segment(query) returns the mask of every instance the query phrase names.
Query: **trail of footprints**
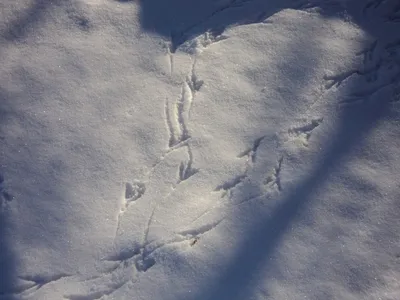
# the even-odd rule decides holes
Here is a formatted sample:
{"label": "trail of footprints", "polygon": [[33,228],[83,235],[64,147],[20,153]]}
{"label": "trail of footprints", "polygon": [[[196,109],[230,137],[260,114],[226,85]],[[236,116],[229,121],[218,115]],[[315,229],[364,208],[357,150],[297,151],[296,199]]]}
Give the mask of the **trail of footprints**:
{"label": "trail of footprints", "polygon": [[[199,169],[195,168],[193,155],[190,143],[190,134],[189,123],[191,107],[196,94],[203,85],[203,81],[198,79],[195,70],[196,61],[194,58],[190,72],[182,84],[180,96],[173,102],[166,99],[164,110],[167,130],[169,137],[167,150],[151,169],[148,176],[148,180],[150,180],[151,174],[162,161],[171,153],[180,148],[185,147],[187,156],[186,159],[183,159],[177,168],[177,186],[181,183],[187,180],[197,173]],[[175,237],[167,241],[157,241],[149,242],[148,237],[149,231],[152,224],[155,212],[160,203],[160,201],[154,205],[150,214],[140,243],[132,248],[124,249],[118,251],[105,260],[109,262],[114,262],[117,264],[107,272],[113,274],[127,267],[131,267],[138,272],[145,272],[156,263],[151,253],[169,244],[185,242],[191,246],[195,245],[200,235],[201,235],[215,227],[213,226],[194,230],[192,234],[186,233],[177,233]],[[130,205],[141,198],[147,192],[145,182],[137,180],[125,183],[124,200],[121,210],[117,218],[117,226],[115,236],[117,239],[121,218]],[[95,295],[101,297],[111,293],[113,289],[108,289],[102,292],[99,292]],[[72,300],[81,299],[76,295],[68,298]],[[169,53],[172,65],[173,58],[171,57],[172,53]],[[172,190],[171,193],[176,189],[176,185]],[[120,282],[121,286],[125,283]],[[168,198],[170,194],[164,197]]]}
{"label": "trail of footprints", "polygon": [[[254,141],[252,146],[238,155],[238,158],[247,157],[245,171],[241,174],[217,186],[213,191],[222,192],[221,195],[222,198],[228,195],[228,199],[232,197],[235,190],[240,187],[244,182],[252,180],[249,175],[250,172],[256,162],[257,152],[266,136],[262,136]],[[242,200],[234,205],[242,204],[256,198],[259,198],[276,191],[280,193],[283,189],[281,181],[281,172],[283,167],[285,154],[283,150],[278,155],[275,165],[270,172],[266,174],[262,183],[267,193],[262,193]],[[289,127],[289,129],[279,134],[281,139],[286,143],[287,142],[300,140],[303,147],[308,147],[308,143],[312,133],[322,122],[324,118],[316,118],[308,121],[303,119],[302,125]]]}
{"label": "trail of footprints", "polygon": [[[198,78],[195,72],[196,59],[194,59],[190,73],[182,84],[180,96],[173,102],[166,98],[164,111],[168,136],[168,150],[153,167],[151,171],[170,153],[181,147],[185,147],[187,152],[187,158],[183,160],[177,168],[177,185],[195,175],[199,170],[194,167],[194,159],[190,144],[190,132],[189,123],[191,107],[196,94],[200,89],[204,82]],[[373,83],[378,81],[381,68],[391,69],[393,74],[389,80],[367,91],[361,91],[353,95],[353,99],[345,103],[352,103],[354,98],[367,97],[384,87],[392,85],[394,102],[400,100],[400,40],[380,46],[384,54],[377,59],[376,52],[380,45],[378,41],[373,42],[369,47],[356,55],[363,55],[363,63],[362,68],[346,72],[333,76],[325,76],[326,88],[338,87],[346,80],[354,75],[363,77],[367,81]],[[138,272],[146,272],[156,263],[152,253],[164,247],[177,243],[186,243],[190,246],[194,246],[202,235],[215,228],[222,220],[198,228],[175,233],[173,237],[163,241],[148,241],[148,235],[156,207],[155,206],[150,215],[141,243],[130,248],[124,248],[104,260],[115,264],[101,275],[104,276],[113,276],[129,267]],[[239,158],[247,157],[245,172],[217,186],[214,191],[231,196],[231,192],[240,187],[243,182],[250,180],[249,173],[257,161],[257,153],[265,136],[261,136],[254,141],[252,146],[238,155]],[[305,122],[298,126],[292,126],[285,132],[281,133],[285,141],[301,140],[303,146],[307,147],[312,133],[322,122],[323,118],[317,118]],[[136,180],[125,183],[124,202],[118,216],[117,233],[119,228],[120,218],[130,205],[137,201],[147,192],[145,181]],[[285,153],[279,153],[274,167],[265,176],[262,182],[268,192],[275,190],[281,193],[284,188],[281,177],[285,161]],[[111,294],[131,280],[123,277],[107,288],[84,295],[70,295],[65,297],[71,300],[91,300],[98,299]],[[228,38],[218,32],[208,32],[200,39],[196,40],[195,48],[199,46],[205,48],[211,44]],[[171,73],[173,72],[173,54],[183,38],[192,28],[188,28],[183,32],[171,36],[171,46],[169,50]],[[68,276],[63,274],[47,280],[28,278],[23,279],[33,283],[25,291],[36,290],[47,284]],[[384,0],[374,0],[368,2],[363,9],[365,14],[371,9],[376,9],[386,1]],[[1,197],[7,201],[11,201],[13,197],[3,187],[4,178],[0,175],[0,189]],[[231,1],[219,11],[214,12],[214,15],[226,9],[242,5],[247,1]],[[387,19],[393,23],[400,19],[400,4]],[[240,204],[265,195],[265,194],[242,200]]]}
{"label": "trail of footprints", "polygon": [[[352,76],[356,76],[368,83],[367,88],[357,90],[351,94],[339,104],[342,106],[365,103],[369,101],[371,96],[385,88],[390,88],[390,98],[387,102],[395,102],[399,101],[400,78],[400,39],[383,44],[377,40],[373,42],[363,51],[356,54],[363,55],[363,60],[360,68],[348,71],[332,76],[325,76],[326,86],[326,90],[334,87],[338,87]],[[371,1],[368,8],[377,7],[383,3],[382,1]],[[400,13],[400,4],[398,10]]]}

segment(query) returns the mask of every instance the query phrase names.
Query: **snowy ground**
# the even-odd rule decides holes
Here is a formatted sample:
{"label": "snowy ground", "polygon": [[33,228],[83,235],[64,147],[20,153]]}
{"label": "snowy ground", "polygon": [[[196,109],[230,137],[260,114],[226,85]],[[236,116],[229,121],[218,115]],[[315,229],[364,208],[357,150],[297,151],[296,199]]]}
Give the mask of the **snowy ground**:
{"label": "snowy ground", "polygon": [[0,300],[66,299],[70,300],[125,299],[160,300],[335,299],[400,300],[400,2],[396,0],[308,0],[301,1],[289,0],[143,0],[139,1],[89,0],[5,0],[0,3]]}

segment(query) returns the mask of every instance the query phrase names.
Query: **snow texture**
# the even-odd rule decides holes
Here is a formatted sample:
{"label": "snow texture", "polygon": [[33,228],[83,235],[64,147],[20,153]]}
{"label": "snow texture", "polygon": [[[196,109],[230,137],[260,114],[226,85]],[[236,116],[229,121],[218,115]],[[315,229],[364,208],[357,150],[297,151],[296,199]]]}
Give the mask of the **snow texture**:
{"label": "snow texture", "polygon": [[400,123],[400,2],[396,0],[202,0],[124,0],[7,0],[0,3],[0,293],[0,300],[66,299],[71,300],[121,299],[148,300],[337,299],[400,300]]}

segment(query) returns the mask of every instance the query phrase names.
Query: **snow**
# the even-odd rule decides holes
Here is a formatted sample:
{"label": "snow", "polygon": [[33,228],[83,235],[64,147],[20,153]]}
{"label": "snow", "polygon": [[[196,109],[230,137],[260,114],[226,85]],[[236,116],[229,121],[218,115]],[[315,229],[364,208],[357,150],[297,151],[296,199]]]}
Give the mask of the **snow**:
{"label": "snow", "polygon": [[398,0],[263,1],[259,0],[195,1],[32,0],[28,1],[5,1],[0,4],[0,194],[0,299],[59,299],[80,300],[111,299],[231,299],[368,299],[397,300],[400,294],[399,162],[400,38],[399,30],[400,4]]}

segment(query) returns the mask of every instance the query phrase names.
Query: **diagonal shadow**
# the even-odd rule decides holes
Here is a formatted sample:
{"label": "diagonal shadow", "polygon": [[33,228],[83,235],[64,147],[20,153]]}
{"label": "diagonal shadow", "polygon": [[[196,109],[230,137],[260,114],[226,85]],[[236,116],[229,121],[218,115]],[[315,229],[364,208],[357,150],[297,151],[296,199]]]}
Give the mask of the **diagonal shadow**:
{"label": "diagonal shadow", "polygon": [[345,158],[347,153],[368,134],[389,111],[389,106],[383,101],[361,109],[358,107],[347,109],[343,113],[341,117],[342,122],[332,143],[327,151],[322,155],[322,159],[319,165],[308,178],[298,184],[281,202],[269,217],[253,225],[252,229],[247,232],[231,262],[219,276],[213,280],[213,284],[203,288],[193,299],[245,299],[245,291],[249,289],[257,274],[258,265],[263,265],[274,252],[284,234],[291,225],[305,206],[309,204],[309,199],[313,192],[327,180],[328,176]]}
{"label": "diagonal shadow", "polygon": [[[272,213],[264,219],[253,223],[251,228],[243,233],[244,238],[240,242],[234,255],[226,267],[216,277],[205,282],[191,299],[201,300],[248,299],[249,293],[257,282],[260,266],[265,267],[269,260],[275,253],[280,242],[289,228],[300,216],[307,206],[311,205],[310,200],[314,192],[327,181],[329,174],[345,162],[347,156],[384,118],[389,116],[391,112],[391,106],[390,99],[383,98],[370,101],[363,100],[359,103],[342,108],[338,118],[339,125],[326,150],[322,153],[317,166],[310,175],[296,185],[280,202]],[[390,32],[400,37],[399,24],[392,24],[398,31],[376,30],[376,26],[363,18],[359,8],[364,6],[364,1],[353,1],[349,12],[353,20],[368,34],[377,39],[387,40],[390,36],[386,35]],[[362,86],[355,84],[349,87],[347,93],[352,94],[357,94]],[[388,83],[393,84],[400,80],[396,76]],[[322,11],[326,17],[332,17],[329,11]]]}

